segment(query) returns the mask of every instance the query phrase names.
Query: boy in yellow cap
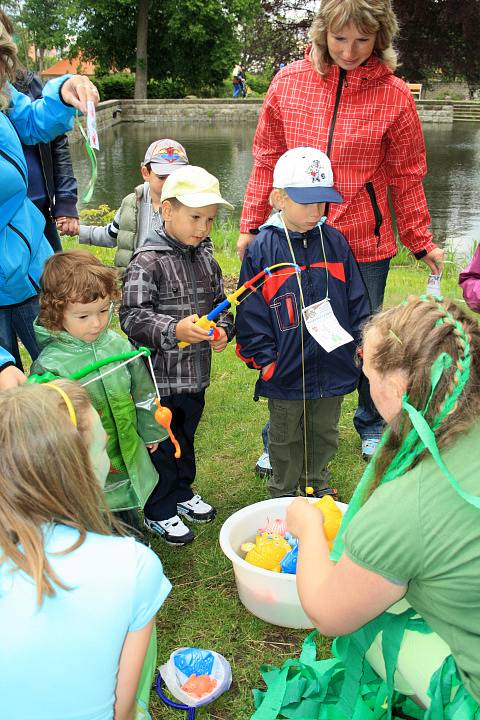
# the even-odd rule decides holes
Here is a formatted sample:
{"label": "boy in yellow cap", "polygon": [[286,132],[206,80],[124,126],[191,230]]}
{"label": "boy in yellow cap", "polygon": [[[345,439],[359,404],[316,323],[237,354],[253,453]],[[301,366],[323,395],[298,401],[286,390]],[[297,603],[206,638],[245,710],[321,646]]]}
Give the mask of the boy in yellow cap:
{"label": "boy in yellow cap", "polygon": [[[121,326],[133,344],[151,347],[155,375],[162,403],[172,411],[172,430],[181,445],[182,457],[175,459],[172,445],[160,448],[151,457],[160,476],[160,482],[144,508],[146,527],[173,545],[184,545],[193,541],[194,535],[179,516],[195,522],[209,522],[215,518],[215,509],[191,490],[196,471],[194,445],[194,436],[205,405],[205,389],[210,383],[211,351],[221,352],[234,335],[233,316],[227,312],[220,314],[217,323],[217,332],[213,335],[194,323],[225,298],[221,269],[213,257],[209,235],[219,204],[233,208],[221,195],[218,180],[202,168],[188,165],[175,171],[166,180],[161,193],[163,227],[156,230],[155,237],[135,252],[126,271],[120,315]],[[178,348],[179,341],[189,345],[182,349]]]}

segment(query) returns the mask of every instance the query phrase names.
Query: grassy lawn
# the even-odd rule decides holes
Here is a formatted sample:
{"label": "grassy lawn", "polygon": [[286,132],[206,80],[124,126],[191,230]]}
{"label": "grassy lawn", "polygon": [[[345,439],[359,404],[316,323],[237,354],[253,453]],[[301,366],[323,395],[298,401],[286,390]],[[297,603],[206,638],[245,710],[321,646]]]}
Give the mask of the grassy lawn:
{"label": "grassy lawn", "polygon": [[[306,631],[295,631],[270,625],[250,615],[238,600],[231,564],[222,553],[218,541],[220,527],[226,518],[240,508],[268,497],[264,482],[254,475],[254,466],[261,449],[260,431],[267,418],[267,401],[253,402],[252,395],[257,373],[248,370],[236,357],[231,343],[223,353],[214,355],[212,381],[207,393],[206,409],[197,436],[198,477],[195,489],[217,507],[218,513],[215,523],[196,526],[196,541],[187,548],[173,548],[153,538],[152,545],[161,558],[166,572],[173,585],[173,591],[158,615],[158,657],[161,664],[175,648],[192,645],[212,649],[223,654],[232,663],[233,687],[212,705],[198,710],[197,717],[240,720],[250,717],[253,711],[251,688],[263,685],[257,668],[264,663],[280,664],[288,657],[297,656]],[[348,501],[364,467],[360,454],[360,442],[351,424],[357,396],[351,395],[345,399],[340,424],[340,448],[332,464],[335,483],[343,500]],[[387,284],[386,305],[396,304],[408,294],[420,294],[425,291],[428,273],[423,263],[415,263],[402,254],[392,267]],[[235,229],[229,226],[223,238],[217,229],[215,237],[217,256],[226,276],[238,274],[239,264],[233,249]],[[457,285],[457,271],[453,265],[448,265],[441,287],[444,294],[456,298],[461,297]],[[184,717],[177,711],[167,709],[154,698],[151,711],[155,720]],[[109,265],[113,260],[113,250],[91,249]],[[318,649],[323,657],[328,655],[330,642],[323,638]],[[64,242],[65,247],[77,246],[75,241]]]}

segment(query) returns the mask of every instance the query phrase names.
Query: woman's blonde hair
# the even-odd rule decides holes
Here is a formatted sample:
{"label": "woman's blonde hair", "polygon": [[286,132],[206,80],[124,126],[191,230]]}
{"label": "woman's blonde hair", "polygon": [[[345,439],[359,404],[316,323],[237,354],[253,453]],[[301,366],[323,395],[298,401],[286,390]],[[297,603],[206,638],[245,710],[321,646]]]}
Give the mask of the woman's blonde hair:
{"label": "woman's blonde hair", "polygon": [[7,81],[14,82],[17,64],[17,49],[11,37],[11,23],[8,17],[0,10],[0,106],[0,111],[4,111],[10,105],[10,93],[7,85]]}
{"label": "woman's blonde hair", "polygon": [[320,8],[313,21],[309,35],[312,42],[311,61],[318,72],[322,75],[327,74],[332,64],[332,60],[328,51],[327,40],[328,31],[339,31],[351,22],[360,32],[368,34],[376,34],[374,53],[387,67],[394,71],[397,65],[397,55],[392,45],[393,39],[398,31],[398,23],[391,4],[391,0],[322,0]]}
{"label": "woman's blonde hair", "polygon": [[[369,356],[373,367],[383,375],[396,370],[403,370],[408,378],[407,394],[409,403],[424,414],[425,419],[434,432],[437,446],[441,448],[452,444],[456,437],[467,431],[480,416],[480,325],[450,300],[440,301],[432,297],[420,298],[411,296],[406,303],[373,316],[364,329],[364,339],[371,340],[373,351]],[[390,424],[391,431],[386,441],[376,454],[373,482],[368,491],[369,495],[378,485],[412,429],[412,424],[407,413],[403,410]],[[431,398],[432,388],[431,370],[440,353],[448,353],[452,360],[450,367],[445,367]],[[422,458],[426,451],[416,453],[412,452],[411,468]],[[466,380],[463,390],[456,399],[459,384]]]}
{"label": "woman's blonde hair", "polygon": [[45,595],[54,596],[56,586],[67,589],[53,570],[45,554],[44,533],[47,525],[62,524],[78,529],[78,538],[64,553],[72,552],[82,544],[88,531],[106,535],[113,533],[110,513],[105,509],[105,500],[90,463],[87,444],[84,440],[89,429],[88,403],[85,390],[70,381],[63,380],[58,382],[70,398],[75,409],[79,430],[72,422],[62,396],[57,392],[43,385],[27,385],[0,393],[0,531],[1,563],[8,561],[31,577],[36,584],[38,604],[42,602]]}

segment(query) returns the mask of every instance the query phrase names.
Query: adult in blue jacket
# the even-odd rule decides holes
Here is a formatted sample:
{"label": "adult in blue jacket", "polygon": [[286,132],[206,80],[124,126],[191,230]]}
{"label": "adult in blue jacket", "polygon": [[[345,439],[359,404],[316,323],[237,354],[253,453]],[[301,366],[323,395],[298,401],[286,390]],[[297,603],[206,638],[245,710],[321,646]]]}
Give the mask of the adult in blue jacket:
{"label": "adult in blue jacket", "polygon": [[15,367],[13,356],[4,349],[5,348],[0,347],[0,391],[21,385],[22,383],[26,381],[26,377],[22,371]]}
{"label": "adult in blue jacket", "polygon": [[88,78],[78,75],[67,75],[47,82],[42,98],[33,102],[26,96],[16,90],[11,83],[14,79],[16,68],[16,47],[0,20],[0,176],[2,180],[0,184],[0,345],[13,355],[17,366],[22,368],[20,358],[15,356],[16,336],[20,338],[33,358],[37,357],[38,351],[33,333],[33,321],[38,311],[37,298],[40,277],[45,260],[52,254],[52,250],[43,233],[45,221],[42,214],[27,197],[28,176],[26,163],[21,143],[30,144],[49,141],[73,127],[74,116],[77,110],[85,112],[88,100],[97,104],[99,98],[98,91]]}

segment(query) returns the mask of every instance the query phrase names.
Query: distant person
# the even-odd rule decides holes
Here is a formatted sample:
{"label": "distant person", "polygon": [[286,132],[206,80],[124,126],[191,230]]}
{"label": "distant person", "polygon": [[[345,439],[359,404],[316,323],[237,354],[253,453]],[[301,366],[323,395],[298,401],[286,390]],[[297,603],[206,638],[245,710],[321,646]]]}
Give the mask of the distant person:
{"label": "distant person", "polygon": [[285,68],[285,63],[281,62],[275,68],[273,74],[273,78],[284,66]]}
{"label": "distant person", "polygon": [[112,517],[106,509],[101,488],[109,465],[104,439],[96,440],[100,419],[91,406],[86,391],[74,382],[62,381],[57,384],[27,385],[0,393],[0,548],[2,560],[0,564],[0,717],[4,720],[29,718],[91,720],[126,720],[145,716],[155,661],[153,629],[156,615],[172,588],[155,553],[130,537],[115,537]]}
{"label": "distant person", "polygon": [[[205,404],[205,391],[210,382],[211,351],[222,352],[234,334],[232,313],[222,312],[217,322],[217,333],[212,334],[195,323],[198,318],[208,313],[225,298],[221,268],[212,256],[209,234],[220,204],[232,207],[221,195],[218,180],[203,168],[186,165],[168,177],[162,189],[162,212],[164,224],[153,239],[137,249],[126,271],[120,313],[121,327],[135,346],[144,345],[151,349],[155,377],[162,403],[172,411],[172,429],[181,447],[181,459],[175,459],[172,443],[162,443],[151,457],[160,476],[160,482],[144,507],[144,520],[147,528],[170,544],[183,545],[193,542],[194,534],[182,520],[204,523],[212,521],[216,514],[215,508],[191,490],[196,476],[195,435]],[[182,349],[177,346],[179,342],[189,343]]]}
{"label": "distant person", "polygon": [[[422,129],[413,97],[404,82],[393,74],[396,64],[396,54],[391,43],[399,27],[390,0],[323,0],[309,32],[312,42],[304,59],[290,64],[274,77],[263,104],[253,144],[254,165],[245,196],[237,247],[240,258],[271,210],[268,202],[275,162],[287,149],[304,145],[316,147],[326,153],[331,161],[336,185],[345,202],[327,207],[328,222],[346,237],[355,257],[368,292],[372,314],[382,305],[390,261],[397,251],[388,198],[392,198],[400,241],[435,274],[441,273],[444,252],[434,242],[429,228],[430,220],[422,182],[426,171],[426,155]],[[367,460],[371,458],[379,443],[384,424],[371,399],[367,380],[362,374],[359,385],[359,401],[353,422],[361,439],[362,455]]]}
{"label": "distant person", "polygon": [[232,94],[234,98],[241,97],[243,90],[243,83],[242,66],[238,63],[234,68],[232,74],[232,81],[233,87]]}
{"label": "distant person", "polygon": [[[369,316],[368,298],[356,263],[344,236],[324,222],[325,202],[340,203],[344,200],[334,187],[330,161],[324,153],[312,148],[300,147],[289,150],[280,157],[275,166],[271,202],[278,211],[269,218],[245,253],[239,279],[241,285],[264,268],[287,262],[293,263],[305,270],[299,275],[291,268],[282,268],[283,273],[267,278],[260,291],[238,306],[236,316],[237,354],[247,365],[260,372],[254,395],[267,397],[269,413],[269,446],[273,475],[269,476],[268,487],[272,498],[306,493],[306,487],[312,488],[314,495],[334,494],[328,464],[338,448],[338,427],[343,396],[356,388],[360,372],[355,363],[355,350],[360,338],[361,325]],[[327,299],[338,322],[347,334],[343,341],[328,350],[307,331],[302,315],[304,308],[315,317],[321,303]]]}
{"label": "distant person", "polygon": [[104,247],[117,247],[115,258],[115,266],[123,273],[135,250],[143,245],[146,240],[154,238],[156,232],[162,228],[161,193],[166,179],[175,170],[188,164],[188,158],[184,147],[174,140],[168,139],[155,140],[148,148],[141,166],[141,174],[144,182],[124,198],[112,222],[105,226],[96,226],[80,225],[79,238],[80,243]]}
{"label": "distant person", "polygon": [[36,358],[39,351],[33,331],[33,322],[38,312],[38,300],[39,282],[44,263],[53,251],[43,232],[46,220],[27,195],[28,170],[21,142],[26,145],[49,142],[73,127],[74,116],[78,110],[84,112],[89,99],[97,105],[99,98],[98,91],[86,76],[65,76],[49,81],[43,89],[43,97],[32,102],[27,96],[17,91],[13,86],[17,65],[16,47],[2,19],[6,15],[0,15],[0,345],[12,355],[19,370],[23,369],[17,341],[18,336],[32,358]]}

